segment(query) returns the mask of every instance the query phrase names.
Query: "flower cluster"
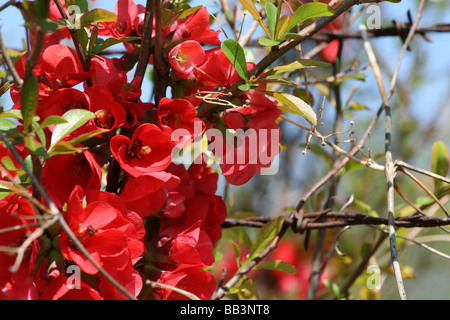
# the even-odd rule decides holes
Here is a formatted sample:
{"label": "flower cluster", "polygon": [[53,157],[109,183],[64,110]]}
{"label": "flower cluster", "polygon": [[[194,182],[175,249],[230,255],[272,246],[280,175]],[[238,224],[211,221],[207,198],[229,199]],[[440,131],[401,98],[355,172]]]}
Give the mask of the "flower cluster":
{"label": "flower cluster", "polygon": [[[154,103],[142,101],[141,77],[130,77],[130,62],[140,49],[138,44],[124,41],[128,54],[118,58],[111,58],[97,54],[91,57],[88,71],[82,64],[78,52],[59,41],[70,35],[66,27],[47,35],[42,52],[32,72],[38,81],[38,105],[35,113],[40,125],[50,118],[61,117],[74,110],[90,111],[91,119],[65,135],[56,149],[42,162],[41,183],[51,200],[61,212],[70,230],[56,223],[21,251],[28,238],[39,227],[38,210],[22,196],[11,194],[0,200],[0,229],[21,226],[12,232],[0,233],[0,246],[12,248],[10,253],[0,253],[0,297],[6,299],[126,299],[124,293],[99,270],[97,264],[133,296],[142,299],[181,299],[186,297],[172,288],[179,288],[208,300],[216,288],[216,279],[206,268],[214,264],[213,248],[221,237],[221,227],[227,215],[225,203],[217,193],[219,174],[209,167],[206,154],[189,166],[174,162],[173,149],[189,147],[194,140],[205,138],[207,129],[256,132],[257,152],[250,152],[250,141],[233,142],[217,138],[209,143],[221,146],[222,155],[214,151],[208,155],[225,158],[220,163],[222,174],[231,184],[242,185],[268,167],[279,152],[280,137],[277,122],[281,112],[275,99],[257,90],[242,91],[233,98],[233,107],[218,109],[214,117],[197,118],[197,109],[208,97],[213,99],[241,80],[235,69],[220,47],[220,32],[210,29],[210,15],[205,7],[200,7],[181,18],[175,16],[164,19],[161,31],[163,47],[162,55],[170,71],[171,96]],[[118,20],[111,22],[99,22],[92,28],[99,36],[123,39],[143,36],[145,8],[129,0],[118,0],[115,11]],[[45,127],[37,139],[48,151],[60,130],[59,122]],[[23,97],[18,87],[13,86],[10,91],[14,109],[21,109]],[[15,66],[20,78],[25,76],[28,54],[24,54]],[[14,163],[17,169],[9,168],[1,173],[1,179],[18,178],[19,165]],[[23,159],[30,155],[30,150],[19,142],[14,146]],[[77,284],[67,271],[71,267],[78,268],[81,276]],[[56,20],[61,16],[52,1],[49,18]],[[0,157],[15,158],[3,144],[0,148]],[[19,268],[13,269],[19,251],[24,254]],[[32,33],[32,45],[37,41]],[[153,65],[153,55],[148,62]],[[260,159],[263,152],[267,159]],[[20,125],[18,131],[26,131]],[[248,63],[249,70],[255,65]]]}

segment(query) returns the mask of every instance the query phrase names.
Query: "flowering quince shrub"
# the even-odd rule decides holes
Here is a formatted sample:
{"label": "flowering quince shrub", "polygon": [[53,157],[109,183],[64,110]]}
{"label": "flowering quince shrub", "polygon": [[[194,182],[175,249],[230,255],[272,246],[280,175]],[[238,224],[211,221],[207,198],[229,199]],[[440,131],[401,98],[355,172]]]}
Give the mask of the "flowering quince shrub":
{"label": "flowering quince shrub", "polygon": [[[220,179],[233,186],[242,186],[258,175],[268,175],[276,169],[282,141],[280,123],[286,113],[301,116],[314,134],[321,116],[315,113],[307,96],[274,90],[273,85],[296,85],[280,78],[281,74],[328,67],[337,60],[341,43],[337,40],[331,42],[321,51],[318,60],[299,59],[273,66],[285,44],[303,38],[298,33],[320,17],[334,17],[336,6],[330,7],[327,1],[315,2],[282,1],[278,2],[240,0],[241,5],[255,20],[263,32],[258,41],[273,60],[268,64],[254,62],[241,44],[213,26],[214,17],[204,5],[193,7],[182,1],[148,1],[146,6],[130,0],[118,0],[113,11],[93,7],[87,0],[28,0],[15,3],[25,18],[28,37],[27,50],[15,54],[7,63],[13,81],[5,83],[0,92],[10,97],[11,105],[0,114],[0,183],[2,187],[0,203],[0,299],[78,299],[107,300],[140,299],[144,300],[211,299],[219,290],[218,285],[233,278],[239,269],[267,257],[262,264],[237,280],[227,294],[240,299],[254,298],[257,279],[268,279],[275,284],[272,289],[291,299],[305,299],[311,266],[301,262],[307,258],[289,238],[279,242],[279,249],[265,255],[265,250],[285,229],[286,216],[270,219],[245,246],[225,237],[223,230],[228,214],[227,204],[218,191]],[[143,87],[150,69],[154,95],[147,101]],[[343,19],[338,16],[325,30],[341,30]],[[115,56],[109,55],[111,48],[121,48]],[[330,279],[331,271],[327,270],[321,279]],[[228,246],[222,254],[216,249]],[[257,5],[265,11],[264,19]]]}
{"label": "flowering quince shrub", "polygon": [[[17,271],[12,269],[18,255],[1,253],[1,298],[9,299],[183,299],[186,291],[201,299],[210,299],[217,286],[215,276],[206,270],[215,263],[214,247],[221,238],[223,224],[227,215],[227,209],[221,196],[216,195],[219,176],[209,165],[207,154],[202,154],[189,166],[174,162],[172,150],[188,148],[197,139],[202,139],[207,129],[253,131],[263,151],[273,148],[267,159],[261,162],[259,152],[249,153],[249,140],[236,145],[218,135],[211,138],[217,147],[209,156],[231,157],[220,163],[223,175],[233,185],[242,185],[269,166],[279,151],[280,134],[277,120],[281,113],[276,99],[264,93],[264,84],[239,93],[231,104],[214,118],[197,118],[197,109],[203,101],[220,101],[221,92],[241,80],[229,48],[221,49],[220,31],[210,28],[210,14],[204,6],[164,11],[163,22],[151,26],[153,40],[159,35],[164,51],[151,54],[147,64],[154,65],[157,53],[163,58],[172,78],[172,97],[163,97],[155,103],[144,102],[141,98],[142,76],[128,77],[135,59],[143,49],[138,41],[144,36],[145,7],[130,0],[118,0],[113,13],[102,9],[88,10],[86,1],[25,1],[21,10],[37,20],[30,29],[31,49],[20,56],[15,65],[15,70],[24,82],[21,86],[17,83],[8,88],[14,105],[2,115],[3,119],[12,118],[20,124],[16,126],[9,120],[2,120],[6,135],[14,138],[12,148],[28,161],[32,172],[37,175],[46,197],[31,183],[26,193],[37,198],[43,205],[54,205],[69,228],[65,229],[56,221],[28,244]],[[30,233],[39,231],[39,216],[45,212],[28,202],[27,197],[11,193],[0,199],[2,228],[23,226],[16,231],[2,234],[0,241],[2,246],[18,249]],[[11,162],[2,172],[2,180],[18,179],[26,185],[29,178],[7,145],[1,144],[3,163]],[[120,58],[109,58],[102,55],[102,51],[122,41],[128,53]],[[67,20],[74,5],[84,13],[80,29]],[[81,276],[76,290],[68,284],[70,275],[66,271],[70,266],[79,268]],[[82,52],[61,42],[70,37],[82,48]],[[260,129],[271,130],[269,135],[259,136]],[[253,68],[255,64],[245,63],[245,73]],[[30,59],[35,59],[34,66],[29,68]]]}

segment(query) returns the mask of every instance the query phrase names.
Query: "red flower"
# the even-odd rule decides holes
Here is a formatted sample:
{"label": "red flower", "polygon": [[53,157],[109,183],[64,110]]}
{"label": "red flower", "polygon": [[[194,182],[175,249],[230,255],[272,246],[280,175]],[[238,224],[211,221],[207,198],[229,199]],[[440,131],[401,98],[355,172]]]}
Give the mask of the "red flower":
{"label": "red flower", "polygon": [[204,133],[205,125],[200,119],[196,117],[196,111],[193,105],[186,100],[180,99],[173,99],[163,98],[160,102],[158,109],[158,124],[165,133],[172,136],[172,140],[175,146],[182,149],[192,143],[195,138]]}
{"label": "red flower", "polygon": [[141,5],[136,5],[133,0],[118,0],[115,6],[114,12],[117,17],[117,21],[105,23],[100,23],[105,27],[99,29],[99,35],[104,36],[110,36],[118,38],[123,38],[129,36],[132,31],[134,27],[134,23],[139,13],[143,12],[145,9],[145,7]]}
{"label": "red flower", "polygon": [[186,18],[177,20],[177,21],[164,30],[164,37],[172,36],[172,41],[176,42],[180,42],[190,40],[195,40],[195,41],[207,44],[218,45],[221,43],[219,37],[220,31],[215,31],[210,29],[210,22],[208,10],[204,6],[197,11],[188,17]]}
{"label": "red flower", "polygon": [[89,104],[90,111],[95,113],[96,118],[92,120],[93,128],[91,129],[101,129],[112,130],[121,127],[125,123],[126,119],[126,113],[124,109],[121,104],[115,101],[112,95],[110,90],[106,87],[101,85],[95,85],[88,88],[84,91],[88,96],[90,100],[90,106]]}
{"label": "red flower", "polygon": [[113,137],[110,145],[112,154],[119,163],[122,168],[133,177],[137,177],[143,174],[161,171],[168,167],[171,161],[172,145],[170,140],[170,136],[163,132],[155,125],[146,123],[138,127],[134,133],[131,139],[127,137],[120,135]]}
{"label": "red flower", "polygon": [[60,84],[61,87],[72,87],[86,80],[91,74],[90,72],[85,72],[83,69],[77,54],[74,50],[65,45],[58,44],[49,47],[42,53],[42,65],[41,67],[50,81],[55,84]]}
{"label": "red flower", "polygon": [[94,156],[89,150],[86,150],[81,153],[73,155],[58,155],[51,158],[47,161],[43,169],[42,178],[43,176],[43,185],[45,185],[50,195],[57,205],[62,205],[67,201],[75,186],[78,186],[86,191],[90,189],[99,190],[101,186],[102,170]]}
{"label": "red flower", "polygon": [[150,216],[160,210],[166,204],[168,190],[172,189],[180,182],[179,178],[169,173],[163,172],[155,172],[141,175],[137,178],[129,177],[120,195],[123,202],[127,208],[136,212],[142,217]]}
{"label": "red flower", "polygon": [[[36,298],[36,293],[33,282],[31,278],[31,272],[33,268],[38,249],[37,242],[35,240],[27,249],[21,265],[16,273],[11,273],[10,268],[15,262],[17,254],[0,251],[0,300],[5,299],[18,299],[22,300],[27,299]],[[11,194],[0,200],[0,229],[19,227],[35,222],[34,217],[34,212],[27,200],[19,195]],[[20,228],[7,232],[0,233],[0,246],[15,249],[19,248],[23,243],[27,237],[29,232],[33,232],[33,228],[25,227],[27,228]]]}
{"label": "red flower", "polygon": [[[143,245],[137,246],[136,241],[140,241],[140,237],[134,223],[125,218],[121,211],[112,204],[102,200],[88,202],[85,208],[83,204],[84,192],[80,187],[76,187],[69,198],[67,209],[66,218],[71,229],[93,259],[98,263],[121,284],[136,289],[131,292],[136,293],[140,292],[139,283],[136,279],[133,263],[143,251]],[[60,237],[59,242],[62,253],[66,259],[75,263],[86,273],[93,275],[98,273],[97,268],[84,256],[64,231]],[[101,276],[103,286],[100,290],[103,295],[116,298],[117,292],[110,287]]]}
{"label": "red flower", "polygon": [[89,97],[84,93],[78,90],[71,88],[64,88],[54,91],[53,93],[44,103],[43,120],[52,115],[61,116],[67,112],[73,109],[82,109],[89,110]]}
{"label": "red flower", "polygon": [[[211,266],[214,262],[213,249],[213,244],[205,231],[201,227],[203,221],[199,220],[195,223],[191,224],[187,221],[175,219],[170,219],[162,224],[160,232],[160,238],[158,241],[158,249],[162,250],[164,258],[159,259],[176,265],[182,264]],[[199,203],[199,207],[195,209],[202,210],[205,214],[208,208],[204,208],[204,205]]]}
{"label": "red flower", "polygon": [[[162,273],[160,277],[157,281],[159,283],[174,287],[180,288],[187,292],[191,293],[203,300],[210,299],[215,290],[216,284],[215,278],[211,273],[202,270],[203,266],[197,266],[181,265],[173,271],[169,271]],[[189,298],[179,293],[169,289],[158,289],[154,291],[154,299],[165,300],[188,300]]]}
{"label": "red flower", "polygon": [[275,99],[257,91],[250,90],[238,96],[244,103],[242,107],[233,109],[228,109],[222,113],[223,121],[231,130],[227,130],[225,140],[222,133],[211,131],[208,139],[212,142],[210,146],[215,155],[221,159],[220,166],[223,174],[229,183],[236,185],[241,185],[246,183],[256,174],[262,173],[265,169],[269,168],[280,151],[279,143],[281,138],[280,129],[276,122],[281,113],[277,107],[278,103]]}
{"label": "red flower", "polygon": [[169,62],[172,67],[176,72],[175,74],[180,78],[187,79],[195,69],[197,67],[203,63],[205,58],[205,52],[203,48],[197,41],[189,40],[182,43],[176,46],[169,52],[168,57]]}

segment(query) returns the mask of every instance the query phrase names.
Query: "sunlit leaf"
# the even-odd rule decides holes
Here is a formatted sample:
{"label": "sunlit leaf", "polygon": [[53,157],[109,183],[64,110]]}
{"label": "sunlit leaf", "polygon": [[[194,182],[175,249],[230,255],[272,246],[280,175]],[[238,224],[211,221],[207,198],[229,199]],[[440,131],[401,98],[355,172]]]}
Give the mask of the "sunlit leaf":
{"label": "sunlit leaf", "polygon": [[291,29],[303,21],[321,16],[331,16],[334,14],[334,10],[326,4],[313,2],[315,3],[307,3],[301,6],[296,10],[291,18],[289,29]]}
{"label": "sunlit leaf", "polygon": [[269,222],[263,227],[259,231],[252,243],[252,247],[248,256],[247,261],[250,261],[254,259],[273,241],[280,231],[283,225],[285,220],[285,216],[281,216],[274,219]]}
{"label": "sunlit leaf", "polygon": [[222,43],[221,47],[223,51],[226,56],[230,61],[235,68],[238,74],[244,81],[248,82],[248,73],[247,64],[245,58],[245,53],[243,49],[238,42],[232,39],[227,39]]}
{"label": "sunlit leaf", "polygon": [[278,271],[289,274],[293,274],[297,273],[297,268],[293,265],[284,261],[280,260],[273,260],[275,261],[270,261],[263,263],[260,264],[255,267],[255,269],[259,269],[270,270]]}
{"label": "sunlit leaf", "polygon": [[39,86],[38,81],[35,75],[31,74],[25,81],[23,85],[21,96],[21,108],[23,119],[23,123],[25,132],[28,132],[31,122],[36,113],[38,105],[39,93]]}
{"label": "sunlit leaf", "polygon": [[253,17],[256,20],[266,33],[269,38],[271,37],[270,31],[268,29],[265,25],[260,15],[258,10],[254,4],[252,0],[239,0],[239,1],[243,6]]}
{"label": "sunlit leaf", "polygon": [[56,125],[51,140],[50,153],[56,144],[62,140],[68,135],[92,119],[95,118],[95,114],[87,110],[81,109],[73,109],[64,114],[62,118],[68,122],[62,124]]}
{"label": "sunlit leaf", "polygon": [[271,2],[267,2],[265,6],[265,8],[267,16],[267,20],[269,29],[273,37],[274,35],[275,37],[277,22],[277,18],[278,20],[277,14],[278,10],[276,6],[272,3]]}
{"label": "sunlit leaf", "polygon": [[261,46],[266,46],[270,47],[275,46],[280,44],[281,42],[277,40],[273,40],[266,38],[262,37],[258,39],[259,44],[263,45]]}
{"label": "sunlit leaf", "polygon": [[267,94],[269,94],[286,106],[292,110],[293,112],[302,116],[310,123],[314,126],[316,126],[318,121],[317,116],[312,107],[300,98],[290,94],[286,93],[271,92]]}
{"label": "sunlit leaf", "polygon": [[83,24],[87,24],[103,22],[113,22],[117,21],[117,17],[114,13],[104,9],[98,8],[97,8],[88,12],[82,16],[81,21]]}

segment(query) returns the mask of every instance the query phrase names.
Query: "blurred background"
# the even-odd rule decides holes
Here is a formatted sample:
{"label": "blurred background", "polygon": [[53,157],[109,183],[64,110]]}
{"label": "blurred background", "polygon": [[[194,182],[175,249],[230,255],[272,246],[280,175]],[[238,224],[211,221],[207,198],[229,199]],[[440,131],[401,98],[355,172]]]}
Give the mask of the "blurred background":
{"label": "blurred background", "polygon": [[[434,141],[440,140],[450,147],[450,33],[428,32],[428,40],[417,35],[403,59],[395,94],[391,99],[393,115],[393,144],[394,158],[428,170],[431,170],[431,152]],[[219,191],[228,203],[230,217],[252,215],[273,216],[288,213],[296,203],[332,166],[332,151],[312,138],[313,149],[303,154],[306,132],[288,123],[281,123],[283,150],[279,158],[279,170],[276,175],[255,177],[244,186],[234,187],[220,179]],[[364,50],[360,39],[345,40],[340,68],[347,71],[356,62],[364,77],[343,82],[340,89],[342,102],[348,102],[343,122],[344,129],[350,128],[350,121],[354,122],[354,138],[358,139],[379,108],[382,102]],[[409,242],[398,239],[399,259],[404,275],[406,291],[409,299],[450,299],[450,261]],[[272,258],[283,258],[296,265],[298,272],[292,276],[276,272],[253,272],[249,277],[254,279],[260,299],[292,299],[303,298],[308,284],[309,270],[316,234],[313,230],[308,250],[303,249],[304,235],[288,235]],[[349,210],[386,217],[386,190],[384,173],[349,164],[342,172],[337,194],[337,208],[351,196],[355,199]],[[355,226],[343,233],[339,240],[339,250],[343,255],[333,254],[323,276],[339,286],[348,279],[379,231],[366,226]],[[350,297],[357,299],[398,299],[397,289],[390,268],[389,244],[385,242],[368,264],[378,266],[382,271],[380,291],[367,290],[366,280],[370,273],[362,274],[350,291]],[[370,38],[383,73],[386,87],[388,87],[403,43],[399,37]],[[224,262],[231,271],[235,263],[234,251],[230,250],[229,241],[239,242],[243,252],[256,230],[224,230],[224,239],[219,243],[217,253],[218,263],[213,271],[220,277]],[[22,17],[17,9],[9,8],[0,13],[0,28],[8,48],[20,50],[24,47],[25,35]],[[314,109],[319,112],[325,96],[324,125],[318,131],[332,134],[335,115],[333,88],[328,82],[319,86],[311,85],[309,89],[314,99]],[[399,3],[380,3],[381,28],[393,26],[393,21],[408,22],[408,10],[415,18],[419,1],[404,0]],[[419,28],[450,23],[450,3],[446,0],[430,0],[426,2]],[[450,254],[450,235],[439,228],[428,230],[400,230],[399,234],[406,236],[412,235],[438,250]],[[384,138],[384,120],[382,117],[371,133],[370,148],[372,155],[380,155],[379,164],[383,164]],[[426,201],[426,193],[404,176],[398,176],[397,182],[404,194],[414,202]],[[221,11],[221,1],[190,1],[192,7],[199,4],[205,5],[217,18],[226,33],[228,27]],[[307,204],[306,210],[316,210],[327,196],[329,186],[325,185]],[[308,81],[325,79],[332,75],[331,67],[308,71]],[[358,30],[359,24],[365,24],[370,15],[363,8],[357,7],[351,13],[361,10],[360,16],[350,25],[349,30]],[[115,0],[99,0],[90,4],[90,9],[98,7],[114,11]],[[151,101],[153,83],[149,79],[144,83],[142,101]],[[262,48],[248,47],[248,57],[258,62],[265,52]],[[333,299],[335,295],[327,287],[331,284],[327,282],[321,286],[319,298]],[[301,46],[305,54],[317,45],[312,39]],[[397,213],[407,209],[407,204],[396,196]],[[335,231],[330,229],[327,233],[326,251],[334,239]],[[12,106],[7,94],[0,101],[5,110]],[[244,35],[253,18],[247,14],[243,27]],[[229,1],[230,8],[237,6],[239,19],[242,7],[238,2]],[[421,176],[421,181],[432,189],[434,182]],[[257,30],[251,39],[257,40],[262,34]],[[293,56],[287,55],[284,62],[297,58],[294,51]],[[303,119],[292,116],[293,120],[306,124]],[[442,210],[436,210],[435,216],[443,216]],[[342,147],[348,151],[352,145],[347,143]],[[145,4],[145,0],[135,0],[137,4]],[[340,137],[343,141],[349,138],[348,134]],[[369,141],[363,150],[369,151]],[[215,23],[212,28],[219,29]],[[0,5],[7,1],[1,0]]]}

